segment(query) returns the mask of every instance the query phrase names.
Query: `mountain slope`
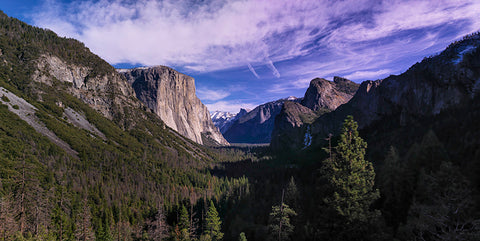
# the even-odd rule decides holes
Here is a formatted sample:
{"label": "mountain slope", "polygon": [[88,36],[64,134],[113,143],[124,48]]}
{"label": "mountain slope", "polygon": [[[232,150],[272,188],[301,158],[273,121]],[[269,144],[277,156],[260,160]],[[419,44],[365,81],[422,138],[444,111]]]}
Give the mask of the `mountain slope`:
{"label": "mountain slope", "polygon": [[162,66],[147,68],[137,68],[129,70],[120,70],[134,89],[137,97],[149,108],[155,113],[171,128],[190,139],[200,144],[203,144],[203,138],[210,139],[221,145],[228,145],[228,143],[223,137],[216,126],[212,122],[209,113],[207,109],[196,96],[194,78],[180,73],[168,67]]}
{"label": "mountain slope", "polygon": [[323,114],[334,110],[339,106],[349,101],[358,89],[359,85],[347,79],[335,76],[333,81],[329,81],[324,79],[318,78],[311,80],[309,87],[306,92],[304,97],[300,103],[293,103],[285,104],[277,117],[276,117],[270,145],[272,149],[281,152],[289,150],[296,150],[310,146],[312,142],[311,130],[310,126],[314,120]]}
{"label": "mountain slope", "polygon": [[437,116],[446,111],[468,105],[477,97],[480,89],[480,36],[477,33],[451,45],[439,55],[425,59],[421,62],[414,65],[403,74],[375,81],[366,81],[362,83],[354,97],[346,104],[339,107],[336,111],[324,115],[315,121],[312,127],[312,132],[318,144],[329,133],[338,133],[341,121],[348,115],[353,115],[360,128],[365,128],[383,120],[393,121],[400,126],[406,126],[428,118]]}
{"label": "mountain slope", "polygon": [[229,183],[231,179],[212,176],[209,170],[226,157],[189,140],[166,126],[163,121],[138,100],[133,89],[122,75],[106,62],[92,53],[81,43],[72,39],[61,38],[51,31],[33,27],[0,12],[0,192],[1,218],[7,217],[6,226],[2,226],[2,237],[9,239],[28,237],[35,240],[44,239],[77,239],[81,222],[96,240],[108,240],[114,236],[123,239],[139,239],[147,233],[159,231],[150,225],[158,215],[176,215],[174,210],[184,200],[189,199],[194,204],[202,197],[220,199],[230,192],[247,186],[245,178],[235,180],[235,187]]}
{"label": "mountain slope", "polygon": [[284,102],[288,100],[292,101],[297,99],[294,97],[291,97],[266,103],[258,106],[243,116],[237,119],[224,134],[225,138],[231,143],[269,143],[271,139],[271,134],[274,126],[275,118],[280,112]]}

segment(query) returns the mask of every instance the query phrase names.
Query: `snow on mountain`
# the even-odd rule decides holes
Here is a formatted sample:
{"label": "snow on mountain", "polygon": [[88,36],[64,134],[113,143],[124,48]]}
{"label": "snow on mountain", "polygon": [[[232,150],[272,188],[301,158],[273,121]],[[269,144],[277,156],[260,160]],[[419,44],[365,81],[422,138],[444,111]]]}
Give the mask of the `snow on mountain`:
{"label": "snow on mountain", "polygon": [[251,110],[241,109],[239,113],[235,114],[229,113],[231,112],[216,111],[210,112],[211,116],[211,118],[215,126],[217,126],[222,134],[228,130],[233,123],[235,121],[250,111]]}

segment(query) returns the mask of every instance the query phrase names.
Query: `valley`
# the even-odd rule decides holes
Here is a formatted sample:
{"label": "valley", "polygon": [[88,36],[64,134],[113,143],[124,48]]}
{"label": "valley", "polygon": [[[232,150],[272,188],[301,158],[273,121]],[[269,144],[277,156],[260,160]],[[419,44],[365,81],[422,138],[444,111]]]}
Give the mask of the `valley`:
{"label": "valley", "polygon": [[303,97],[286,97],[233,113],[208,109],[198,97],[194,78],[167,66],[138,67],[129,69],[117,69],[92,52],[81,42],[71,38],[60,37],[51,30],[31,26],[0,11],[0,240],[476,240],[480,238],[479,178],[480,158],[480,34],[476,32],[465,36],[437,54],[425,58],[400,74],[358,83],[342,77],[311,79]]}

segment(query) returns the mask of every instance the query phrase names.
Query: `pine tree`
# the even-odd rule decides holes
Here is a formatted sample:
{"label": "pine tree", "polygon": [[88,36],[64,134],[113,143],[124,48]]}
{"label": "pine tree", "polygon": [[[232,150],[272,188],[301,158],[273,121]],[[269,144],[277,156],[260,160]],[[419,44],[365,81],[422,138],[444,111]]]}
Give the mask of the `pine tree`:
{"label": "pine tree", "polygon": [[183,204],[180,210],[180,214],[178,223],[177,228],[178,226],[178,230],[175,231],[178,240],[187,241],[185,240],[190,240],[190,236],[189,227],[190,229],[189,215],[187,210],[185,206]]}
{"label": "pine tree", "polygon": [[205,222],[206,220],[206,227],[205,234],[210,236],[212,240],[222,240],[224,234],[221,231],[221,225],[222,223],[219,216],[217,211],[212,201],[211,200],[210,204],[206,217]]}
{"label": "pine tree", "polygon": [[379,214],[369,210],[370,206],[379,196],[379,191],[373,188],[374,184],[375,174],[372,164],[364,159],[367,143],[360,137],[357,129],[359,125],[354,121],[352,116],[348,116],[344,123],[342,128],[339,142],[335,149],[335,155],[325,161],[322,172],[332,193],[332,195],[325,199],[327,206],[333,210],[338,215],[345,218],[348,223],[353,223],[359,221],[365,222]]}
{"label": "pine tree", "polygon": [[297,215],[295,211],[290,208],[287,204],[283,203],[279,206],[273,206],[270,215],[269,227],[270,237],[273,240],[289,240],[290,236],[294,230],[294,225],[292,225],[290,221],[292,217]]}
{"label": "pine tree", "polygon": [[294,177],[292,176],[287,186],[285,194],[285,203],[287,204],[294,209],[296,209],[298,204],[297,205],[298,199],[298,195],[299,195],[296,183]]}
{"label": "pine tree", "polygon": [[402,163],[396,149],[392,145],[385,159],[382,171],[379,175],[379,183],[383,199],[383,204],[382,213],[386,220],[386,223],[393,228],[395,233],[401,222],[405,222],[407,216],[411,201],[413,183],[411,183],[411,179],[407,173],[404,163]]}
{"label": "pine tree", "polygon": [[247,241],[247,240],[246,236],[244,232],[241,232],[239,236],[239,241]]}

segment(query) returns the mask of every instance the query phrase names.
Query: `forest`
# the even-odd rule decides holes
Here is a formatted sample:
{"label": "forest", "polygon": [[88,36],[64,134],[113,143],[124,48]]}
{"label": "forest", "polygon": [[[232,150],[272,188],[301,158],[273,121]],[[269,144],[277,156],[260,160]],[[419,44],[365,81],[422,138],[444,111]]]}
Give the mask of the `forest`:
{"label": "forest", "polygon": [[[108,119],[68,92],[69,84],[52,78],[52,85],[30,81],[30,77],[35,71],[35,60],[43,53],[51,53],[72,64],[87,66],[92,69],[90,77],[112,73],[114,69],[76,40],[58,37],[51,31],[33,27],[0,13],[0,86],[26,100],[37,108],[36,117],[77,152],[74,156],[53,143],[8,109],[9,98],[2,96],[0,107],[0,240],[294,240],[480,240],[479,190],[480,150],[469,148],[478,142],[479,96],[467,106],[442,113],[434,118],[428,117],[408,126],[399,126],[397,122],[385,120],[360,130],[354,117],[350,116],[343,120],[339,135],[330,137],[323,145],[292,153],[274,153],[266,146],[203,146],[181,137],[165,127],[160,119],[152,113],[141,109],[123,109],[124,116]],[[64,118],[65,105],[81,113],[105,135],[105,139],[92,132],[74,126]],[[457,116],[464,116],[459,126]],[[141,119],[132,113],[142,113]]]}

